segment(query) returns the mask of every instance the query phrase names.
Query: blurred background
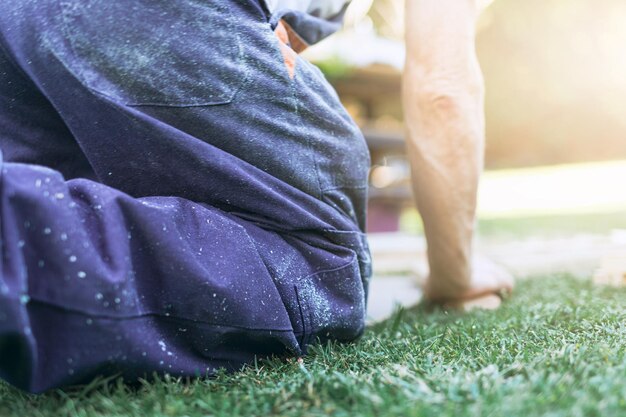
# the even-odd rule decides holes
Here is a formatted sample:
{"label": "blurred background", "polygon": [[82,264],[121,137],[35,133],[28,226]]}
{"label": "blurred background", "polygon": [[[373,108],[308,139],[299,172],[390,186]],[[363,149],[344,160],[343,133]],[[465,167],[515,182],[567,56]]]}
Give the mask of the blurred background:
{"label": "blurred background", "polygon": [[[477,49],[487,88],[485,107],[487,118],[486,185],[490,189],[498,185],[491,183],[489,171],[500,171],[499,184],[505,169],[512,175],[525,173],[510,170],[532,167],[527,173],[533,177],[531,187],[546,186],[540,167],[595,162],[593,166],[565,166],[556,182],[547,183],[557,195],[544,191],[543,199],[558,200],[561,186],[565,186],[588,203],[572,201],[572,196],[563,195],[564,201],[544,201],[548,214],[558,214],[560,209],[592,212],[599,207],[605,212],[624,209],[626,186],[601,190],[611,195],[600,196],[597,187],[625,173],[619,164],[596,164],[605,161],[618,161],[626,159],[626,48],[626,1],[617,0],[496,0],[483,14],[478,24]],[[407,183],[409,170],[404,154],[403,123],[400,99],[401,73],[404,60],[404,0],[352,0],[343,31],[307,51],[306,55],[320,67],[337,90],[343,102],[365,133],[372,153],[374,166],[370,178],[372,201],[409,199]],[[374,204],[370,231],[389,231],[399,227],[415,227],[377,215],[381,208]],[[503,208],[494,207],[495,202],[481,201],[483,214],[494,215]],[[533,202],[527,201],[515,211],[531,210]],[[500,198],[525,197],[517,192]],[[574,169],[568,184],[567,169]],[[583,192],[585,185],[592,186],[589,194]],[[517,179],[516,187],[524,187],[524,182]],[[533,215],[547,214],[534,210]]]}
{"label": "blurred background", "polygon": [[[567,261],[593,251],[594,263],[606,247],[597,242],[602,235],[610,243],[626,226],[626,36],[626,1],[620,0],[495,0],[486,10],[478,23],[477,50],[487,86],[485,106],[487,142],[486,165],[479,196],[479,240],[494,248],[502,247],[504,242],[535,242],[534,252],[561,253]],[[404,0],[353,0],[343,31],[307,51],[306,56],[320,67],[337,90],[344,104],[365,133],[372,155],[373,166],[370,175],[369,233],[399,232],[419,237],[422,223],[413,206],[409,183],[409,166],[405,156],[402,108],[400,101],[401,75],[404,58],[403,34],[404,30]],[[579,253],[570,248],[579,238],[588,241],[580,243]],[[542,246],[547,240],[553,243],[551,247]],[[519,263],[530,263],[523,255]],[[397,233],[390,241],[398,242]]]}

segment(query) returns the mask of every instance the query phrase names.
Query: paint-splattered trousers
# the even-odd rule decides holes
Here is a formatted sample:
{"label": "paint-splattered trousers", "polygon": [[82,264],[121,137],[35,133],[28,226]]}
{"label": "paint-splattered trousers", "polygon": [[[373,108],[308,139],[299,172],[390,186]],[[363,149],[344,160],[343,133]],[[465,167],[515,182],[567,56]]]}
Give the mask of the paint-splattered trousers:
{"label": "paint-splattered trousers", "polygon": [[33,392],[87,381],[95,376],[120,374],[130,379],[154,373],[206,377],[220,368],[234,370],[258,357],[273,355],[301,355],[314,340],[352,341],[363,332],[370,261],[363,229],[369,156],[362,136],[319,71],[292,51],[271,26],[262,8],[252,0],[0,0],[0,147],[2,154],[0,185],[0,376],[14,385]]}

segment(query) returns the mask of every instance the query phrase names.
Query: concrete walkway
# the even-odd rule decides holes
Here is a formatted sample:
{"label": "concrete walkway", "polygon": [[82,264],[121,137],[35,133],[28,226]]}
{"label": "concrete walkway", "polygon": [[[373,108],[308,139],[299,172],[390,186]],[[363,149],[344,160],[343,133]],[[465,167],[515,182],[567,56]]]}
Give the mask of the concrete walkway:
{"label": "concrete walkway", "polygon": [[[626,230],[616,230],[607,235],[578,235],[570,237],[550,239],[532,238],[516,241],[504,241],[494,240],[477,242],[477,251],[511,271],[519,279],[559,272],[564,272],[583,277],[594,276],[595,282],[614,285],[626,285]],[[422,297],[418,284],[427,276],[426,247],[424,239],[420,236],[397,233],[390,234],[371,234],[370,241],[373,256],[374,276],[371,285],[368,312],[370,322],[379,321],[389,317],[398,305],[409,307],[418,303]]]}

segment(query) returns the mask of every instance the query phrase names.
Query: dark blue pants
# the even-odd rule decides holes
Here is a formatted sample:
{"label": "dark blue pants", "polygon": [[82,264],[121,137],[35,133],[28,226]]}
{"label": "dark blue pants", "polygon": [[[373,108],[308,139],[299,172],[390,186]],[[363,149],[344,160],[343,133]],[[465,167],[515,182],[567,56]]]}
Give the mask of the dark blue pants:
{"label": "dark blue pants", "polygon": [[236,369],[258,356],[304,354],[307,344],[320,339],[351,341],[363,332],[370,262],[363,228],[369,159],[363,138],[318,70],[297,56],[293,73],[286,65],[285,45],[281,46],[262,9],[253,0],[0,0],[0,147],[3,153],[0,182],[1,271],[0,276],[0,376],[18,387],[34,392],[87,381],[97,375],[121,374],[129,378],[155,373],[190,376],[212,375],[218,368]]}

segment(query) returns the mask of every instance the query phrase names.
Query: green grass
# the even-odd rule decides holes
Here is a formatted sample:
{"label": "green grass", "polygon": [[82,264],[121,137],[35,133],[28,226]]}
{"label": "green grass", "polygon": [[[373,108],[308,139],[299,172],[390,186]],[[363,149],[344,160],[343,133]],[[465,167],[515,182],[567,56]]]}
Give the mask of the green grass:
{"label": "green grass", "polygon": [[[486,238],[495,238],[518,239],[530,237],[539,237],[544,238],[570,236],[577,234],[606,234],[615,229],[626,229],[626,210],[604,213],[544,215],[539,216],[488,218],[479,218],[477,228],[479,235]],[[401,219],[400,227],[402,231],[410,233],[423,234],[423,227],[421,219],[416,210],[406,210]]]}
{"label": "green grass", "polygon": [[565,276],[546,276],[519,282],[516,295],[498,311],[466,314],[438,311],[428,313],[421,309],[401,310],[392,318],[369,329],[359,342],[347,345],[325,345],[315,349],[302,361],[276,359],[259,363],[233,375],[223,375],[211,380],[182,381],[168,378],[130,388],[117,381],[36,396],[25,395],[5,385],[0,385],[0,416],[289,416],[309,415],[362,416],[621,416],[626,413],[626,327],[625,290],[592,287],[589,282]]}
{"label": "green grass", "polygon": [[525,237],[560,237],[581,234],[606,234],[615,229],[626,229],[626,211],[618,211],[609,213],[569,214],[537,216],[518,218],[499,218],[479,219],[478,230],[480,235],[486,237],[511,238],[517,239]]}

